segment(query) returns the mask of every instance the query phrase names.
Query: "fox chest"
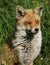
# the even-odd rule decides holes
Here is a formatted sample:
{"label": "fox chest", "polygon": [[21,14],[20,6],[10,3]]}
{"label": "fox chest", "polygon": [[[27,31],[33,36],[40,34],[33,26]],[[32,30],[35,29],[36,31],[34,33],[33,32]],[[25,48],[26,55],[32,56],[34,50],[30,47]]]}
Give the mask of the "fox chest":
{"label": "fox chest", "polygon": [[[19,51],[19,58],[22,63],[28,63],[35,59],[38,55],[41,49],[42,38],[41,37],[41,33],[39,33],[35,36],[34,36],[31,42],[29,41],[28,43],[28,40],[27,40],[22,37],[17,37],[16,41],[18,42],[12,44],[15,44],[13,45],[18,47],[15,48]],[[18,45],[19,46],[17,46],[17,45]]]}

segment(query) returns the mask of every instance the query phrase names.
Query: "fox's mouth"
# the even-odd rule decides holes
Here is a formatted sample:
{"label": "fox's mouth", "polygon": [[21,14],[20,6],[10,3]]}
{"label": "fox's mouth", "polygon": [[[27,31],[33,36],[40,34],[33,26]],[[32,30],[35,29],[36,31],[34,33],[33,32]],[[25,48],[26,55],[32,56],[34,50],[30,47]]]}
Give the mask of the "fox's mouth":
{"label": "fox's mouth", "polygon": [[27,37],[28,38],[26,39],[31,41],[33,39],[34,35],[31,31],[26,30]]}
{"label": "fox's mouth", "polygon": [[26,30],[26,36],[23,38],[25,38],[29,41],[30,41],[34,38],[34,34],[31,32],[27,32]]}
{"label": "fox's mouth", "polygon": [[23,38],[25,38],[29,41],[30,41],[34,38],[34,34],[35,35],[39,32],[37,31],[38,32],[33,32],[30,30],[26,30],[26,36]]}

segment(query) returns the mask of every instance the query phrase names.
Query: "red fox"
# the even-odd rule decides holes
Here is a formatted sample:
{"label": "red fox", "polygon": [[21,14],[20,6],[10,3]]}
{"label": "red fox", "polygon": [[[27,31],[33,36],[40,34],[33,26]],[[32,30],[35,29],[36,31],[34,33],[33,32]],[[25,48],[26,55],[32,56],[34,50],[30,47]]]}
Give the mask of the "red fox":
{"label": "red fox", "polygon": [[[16,58],[19,59],[20,63],[23,65],[33,65],[33,61],[34,61],[34,59],[36,59],[37,56],[37,57],[41,49],[41,45],[42,45],[42,34],[41,35],[40,20],[42,15],[43,7],[41,6],[40,7],[37,7],[33,9],[24,9],[22,6],[20,6],[19,5],[16,7],[16,19],[17,19],[17,25],[16,25],[16,28],[17,29],[15,33],[15,37],[16,37],[16,39],[12,41],[13,47],[15,47],[15,51],[16,53],[14,53],[14,52],[12,53],[14,58],[16,59]],[[16,51],[18,51],[18,53]],[[15,60],[16,62],[17,60]],[[13,64],[13,65],[15,65]],[[19,53],[19,54],[18,54]],[[16,56],[15,55],[16,55]],[[18,56],[17,56],[18,55]],[[10,65],[11,65],[11,64]]]}
{"label": "red fox", "polygon": [[[17,27],[16,28],[17,28],[16,35],[15,36],[16,36],[16,40],[12,41],[13,42],[13,46],[16,46],[19,45],[18,47],[15,48],[18,49],[19,52],[19,58],[22,65],[33,65],[32,63],[33,63],[33,61],[38,56],[39,53],[41,48],[41,44],[42,44],[42,34],[41,34],[41,29],[40,29],[40,20],[42,15],[42,10],[43,10],[43,7],[41,6],[40,7],[37,7],[33,9],[25,9],[22,7],[21,6],[18,6],[16,7],[16,17],[18,21],[17,21]],[[20,45],[19,44],[20,44]]]}

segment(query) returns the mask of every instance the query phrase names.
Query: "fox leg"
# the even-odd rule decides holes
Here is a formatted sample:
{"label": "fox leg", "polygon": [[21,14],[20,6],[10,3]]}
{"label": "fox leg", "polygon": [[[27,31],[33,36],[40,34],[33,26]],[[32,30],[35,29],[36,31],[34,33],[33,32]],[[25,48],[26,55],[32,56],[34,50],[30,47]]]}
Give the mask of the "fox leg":
{"label": "fox leg", "polygon": [[14,61],[13,58],[10,58],[9,63],[9,65],[14,65]]}

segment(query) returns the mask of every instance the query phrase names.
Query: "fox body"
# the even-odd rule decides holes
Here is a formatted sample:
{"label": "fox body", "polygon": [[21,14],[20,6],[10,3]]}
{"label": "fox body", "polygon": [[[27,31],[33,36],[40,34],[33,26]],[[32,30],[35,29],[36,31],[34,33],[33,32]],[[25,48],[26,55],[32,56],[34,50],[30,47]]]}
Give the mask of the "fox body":
{"label": "fox body", "polygon": [[[12,41],[13,43],[14,48],[15,46],[18,51],[19,51],[19,59],[22,65],[32,65],[33,60],[37,57],[41,49],[42,39],[42,37],[40,25],[40,21],[42,13],[42,7],[37,7],[34,9],[26,9],[26,10],[22,7],[21,6],[17,6],[16,10],[17,16],[16,14],[17,21],[18,19],[16,28],[17,30],[15,34],[16,38],[16,39]],[[16,46],[17,46],[18,47],[16,47]]]}

